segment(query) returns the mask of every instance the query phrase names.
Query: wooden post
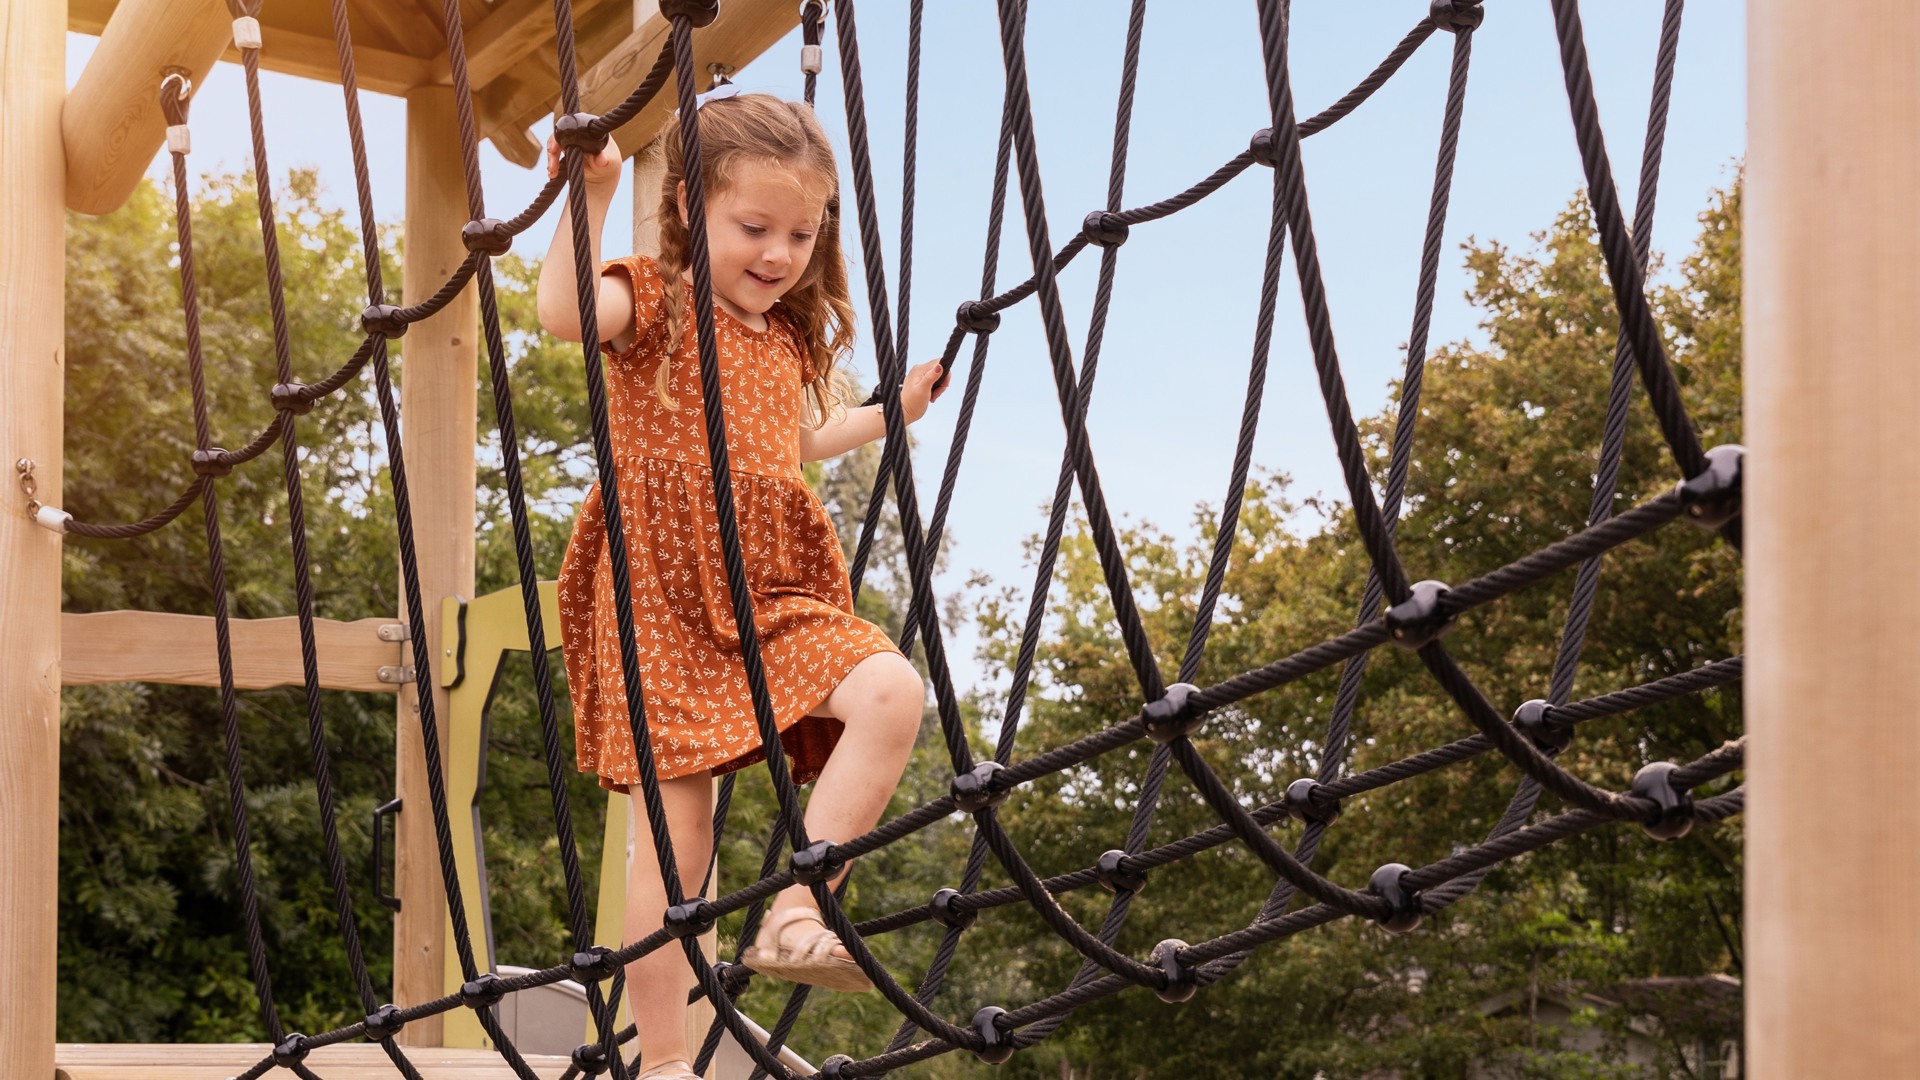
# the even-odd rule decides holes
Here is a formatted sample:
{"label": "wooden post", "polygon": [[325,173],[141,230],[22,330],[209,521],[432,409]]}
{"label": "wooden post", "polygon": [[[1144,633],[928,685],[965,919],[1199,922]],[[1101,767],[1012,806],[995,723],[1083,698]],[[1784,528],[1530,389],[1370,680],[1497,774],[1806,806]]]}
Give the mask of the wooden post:
{"label": "wooden post", "polygon": [[122,206],[150,165],[165,136],[166,124],[159,105],[159,86],[168,69],[184,69],[198,86],[231,40],[232,18],[223,0],[120,0],[100,35],[99,44],[67,99],[62,122],[65,135],[66,207],[87,214],[106,214]]}
{"label": "wooden post", "polygon": [[1862,0],[1813,8],[1786,0],[1752,0],[1749,5],[1750,146],[1745,189],[1746,593],[1748,638],[1746,876],[1747,1074],[1760,1080],[1912,1075],[1920,1049],[1920,786],[1920,639],[1907,622],[1920,608],[1920,361],[1914,356],[1920,311],[1920,7],[1907,0]]}
{"label": "wooden post", "polygon": [[0,1077],[52,1077],[54,1068],[58,853],[60,538],[31,521],[14,463],[31,458],[38,499],[57,506],[61,497],[63,422],[64,157],[60,121],[64,88],[66,0],[0,0],[0,202],[8,226],[0,230],[0,471],[0,690],[0,986],[11,988],[0,1008]]}
{"label": "wooden post", "polygon": [[[408,474],[426,626],[410,628],[424,636],[436,671],[417,673],[417,682],[402,689],[397,716],[396,794],[406,801],[397,826],[395,889],[403,904],[395,924],[395,1001],[405,1007],[444,995],[442,947],[446,912],[442,878],[432,822],[417,694],[434,693],[442,755],[446,749],[447,695],[437,675],[452,643],[441,643],[440,604],[447,595],[474,595],[477,294],[472,285],[438,315],[412,327],[402,341],[402,437]],[[447,87],[419,87],[407,93],[407,147],[404,303],[418,303],[444,283],[467,255],[459,237],[467,207],[453,90]],[[440,1045],[443,1024],[436,1017],[407,1024],[401,1037],[411,1045]]]}

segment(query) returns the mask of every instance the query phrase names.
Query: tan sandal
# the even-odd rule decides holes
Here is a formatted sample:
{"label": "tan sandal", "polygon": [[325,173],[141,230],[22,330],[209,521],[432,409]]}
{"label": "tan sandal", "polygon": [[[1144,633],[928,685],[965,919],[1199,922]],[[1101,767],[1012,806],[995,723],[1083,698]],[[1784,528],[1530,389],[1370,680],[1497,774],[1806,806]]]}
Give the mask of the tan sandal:
{"label": "tan sandal", "polygon": [[683,1059],[670,1059],[639,1073],[635,1080],[702,1080],[701,1076],[692,1070],[691,1063]]}
{"label": "tan sandal", "polygon": [[[770,914],[760,930],[753,945],[743,952],[742,962],[757,972],[788,981],[844,992],[859,992],[873,989],[873,983],[851,958],[834,955],[834,950],[843,946],[842,941],[827,927],[821,914],[811,906],[794,906]],[[820,928],[790,946],[781,940],[788,927],[799,920],[816,924]]]}

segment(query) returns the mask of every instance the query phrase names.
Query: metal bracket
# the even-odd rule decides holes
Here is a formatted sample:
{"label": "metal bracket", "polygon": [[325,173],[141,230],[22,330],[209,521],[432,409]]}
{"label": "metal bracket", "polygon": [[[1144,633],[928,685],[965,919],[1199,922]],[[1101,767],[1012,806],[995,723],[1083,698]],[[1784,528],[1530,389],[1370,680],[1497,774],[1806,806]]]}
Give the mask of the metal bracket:
{"label": "metal bracket", "polygon": [[376,631],[379,641],[398,643],[409,641],[411,636],[409,626],[404,623],[381,624]]}
{"label": "metal bracket", "polygon": [[416,682],[414,666],[388,665],[381,665],[377,671],[377,677],[380,682],[390,684],[407,684]]}

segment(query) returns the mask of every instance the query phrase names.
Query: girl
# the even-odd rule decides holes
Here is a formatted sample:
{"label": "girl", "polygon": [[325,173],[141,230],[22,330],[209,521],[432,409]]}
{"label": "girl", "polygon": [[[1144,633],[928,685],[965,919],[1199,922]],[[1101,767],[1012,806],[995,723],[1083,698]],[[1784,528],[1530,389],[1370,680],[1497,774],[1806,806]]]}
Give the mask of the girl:
{"label": "girl", "polygon": [[[852,313],[839,237],[837,167],[811,108],[760,94],[712,100],[698,108],[716,330],[735,503],[769,693],[795,782],[819,780],[805,811],[811,837],[842,842],[873,827],[896,787],[919,728],[925,691],[918,674],[880,629],[853,615],[843,554],[833,525],[802,476],[801,463],[836,456],[885,434],[879,406],[846,409],[834,392],[834,363],[850,348]],[[682,148],[675,121],[666,133],[658,260],[636,255],[606,263],[598,280],[596,339],[607,354],[608,396],[648,727],[684,895],[701,895],[711,851],[711,778],[763,759],[729,599],[714,513],[695,334]],[[601,491],[593,488],[577,520],[558,582],[564,649],[581,768],[615,791],[640,783],[621,670]],[[780,892],[745,960],[767,975],[847,991],[871,987],[801,885]],[[693,1080],[685,1019],[692,974],[678,949],[658,949],[628,966],[626,982],[648,1079]],[[571,223],[564,211],[538,281],[538,312],[544,328],[580,342]],[[667,898],[649,831],[633,819],[625,931],[630,942],[661,927]],[[612,143],[585,165],[592,258],[619,175],[621,155]],[[915,366],[902,385],[901,406],[910,424],[941,394],[938,361]],[[558,174],[559,148],[548,142],[549,174]]]}

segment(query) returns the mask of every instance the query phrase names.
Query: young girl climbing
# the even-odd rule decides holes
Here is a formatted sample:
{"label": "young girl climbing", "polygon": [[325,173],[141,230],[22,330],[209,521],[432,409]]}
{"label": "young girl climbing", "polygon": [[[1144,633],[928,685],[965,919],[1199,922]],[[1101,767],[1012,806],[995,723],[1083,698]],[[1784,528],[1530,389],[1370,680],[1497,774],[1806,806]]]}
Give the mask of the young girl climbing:
{"label": "young girl climbing", "polygon": [[[804,821],[812,838],[844,841],[873,827],[898,783],[918,730],[925,694],[919,675],[879,628],[853,615],[844,559],[834,526],[801,474],[801,463],[832,457],[884,436],[880,406],[846,407],[835,394],[834,364],[851,347],[852,313],[842,252],[834,155],[809,107],[759,94],[708,100],[698,112],[722,397],[742,550],[772,705],[795,782],[816,781]],[[682,149],[676,122],[666,131],[657,259],[636,255],[602,264],[593,339],[602,344],[646,719],[683,893],[700,896],[711,852],[711,778],[763,760],[726,581],[713,503],[696,340]],[[582,505],[558,582],[564,649],[581,769],[597,771],[602,787],[632,791],[636,819],[645,815],[622,675],[601,490],[596,485]],[[870,988],[840,941],[826,928],[806,886],[780,892],[745,960],[762,974],[839,990]],[[681,950],[668,948],[633,961],[625,979],[648,1080],[691,1080],[686,1001],[694,980]],[[571,222],[564,212],[542,268],[537,297],[540,321],[554,335],[580,342]],[[667,898],[648,827],[630,818],[632,844],[625,923],[627,941],[660,928]],[[611,143],[585,165],[591,258],[600,266],[599,235],[619,177],[621,154]],[[938,361],[908,371],[899,396],[905,420],[917,421],[941,392]],[[549,174],[557,174],[560,151],[548,143]]]}

